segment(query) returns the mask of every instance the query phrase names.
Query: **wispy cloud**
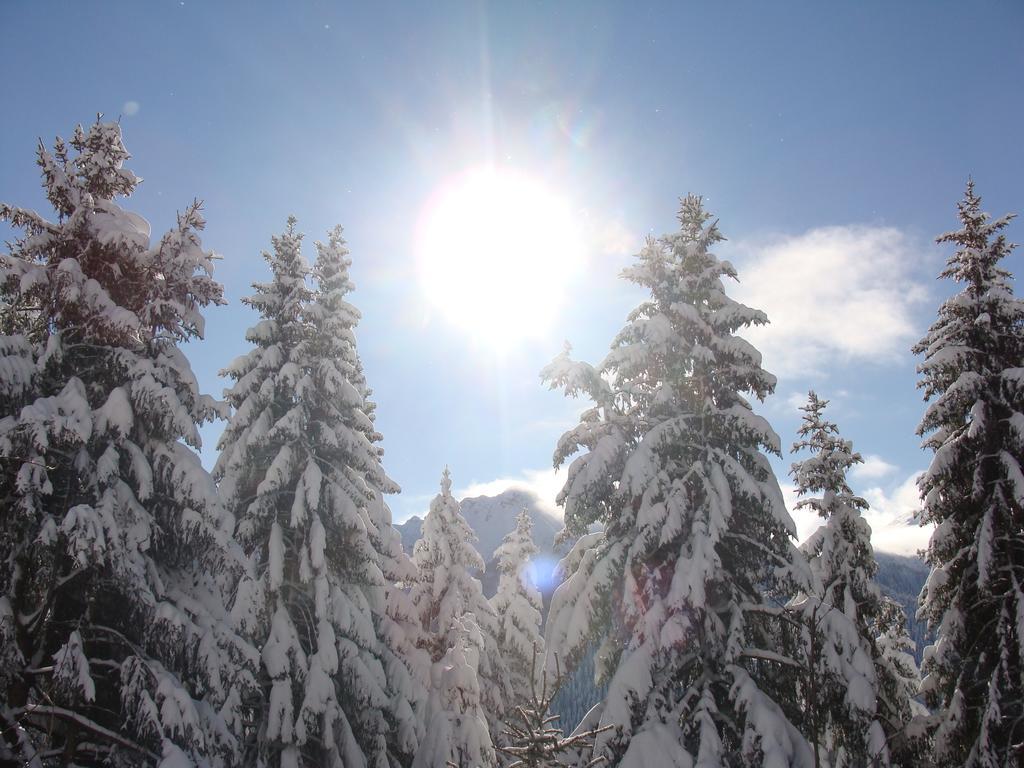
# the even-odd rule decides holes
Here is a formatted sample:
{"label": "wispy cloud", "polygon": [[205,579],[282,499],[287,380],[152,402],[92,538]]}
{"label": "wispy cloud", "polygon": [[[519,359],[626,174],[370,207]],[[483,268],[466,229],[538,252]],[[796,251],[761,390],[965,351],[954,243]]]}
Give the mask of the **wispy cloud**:
{"label": "wispy cloud", "polygon": [[879,456],[872,454],[863,455],[863,463],[856,465],[851,471],[851,476],[857,479],[864,480],[875,480],[890,475],[899,468],[895,465],[887,462]]}
{"label": "wispy cloud", "polygon": [[814,229],[797,236],[779,237],[762,242],[748,241],[735,243],[727,251],[743,256],[740,268],[740,284],[733,291],[741,301],[766,312],[772,324],[743,333],[763,352],[767,369],[787,375],[821,374],[829,364],[844,360],[877,361],[891,360],[903,355],[918,335],[912,317],[913,309],[928,297],[923,283],[917,279],[916,267],[921,264],[921,249],[903,232],[893,227],[839,226]]}
{"label": "wispy cloud", "polygon": [[797,411],[807,404],[808,400],[808,396],[807,393],[801,392],[793,392],[785,398],[784,403],[787,408],[795,412]]}

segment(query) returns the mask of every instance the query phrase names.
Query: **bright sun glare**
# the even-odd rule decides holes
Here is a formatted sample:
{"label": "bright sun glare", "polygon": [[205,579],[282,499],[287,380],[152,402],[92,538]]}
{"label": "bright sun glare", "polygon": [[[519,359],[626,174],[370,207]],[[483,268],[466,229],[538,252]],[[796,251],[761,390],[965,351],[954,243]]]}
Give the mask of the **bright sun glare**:
{"label": "bright sun glare", "polygon": [[577,222],[567,202],[536,179],[524,173],[508,169],[477,168],[451,178],[432,195],[419,221],[417,246],[420,281],[427,298],[449,322],[483,341],[505,346],[529,338],[538,338],[548,332],[572,277],[580,263],[582,250]]}

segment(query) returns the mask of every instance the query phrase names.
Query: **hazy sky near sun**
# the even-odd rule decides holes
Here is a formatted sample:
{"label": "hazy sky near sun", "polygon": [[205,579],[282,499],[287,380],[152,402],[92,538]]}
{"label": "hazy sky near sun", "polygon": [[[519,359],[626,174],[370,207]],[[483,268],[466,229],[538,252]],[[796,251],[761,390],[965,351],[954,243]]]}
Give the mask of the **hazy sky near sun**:
{"label": "hazy sky near sun", "polygon": [[[913,431],[922,411],[909,346],[921,336],[947,288],[934,280],[946,255],[931,238],[956,226],[955,204],[970,173],[990,212],[1024,211],[1024,44],[1024,5],[1018,2],[445,3],[221,2],[8,2],[0,3],[0,38],[8,66],[0,125],[0,200],[46,211],[32,157],[37,137],[68,136],[76,123],[120,115],[131,168],[146,180],[126,207],[148,218],[157,236],[195,196],[204,200],[208,223],[203,243],[223,256],[217,271],[231,303],[208,313],[208,338],[188,351],[205,390],[220,395],[217,370],[248,348],[243,333],[255,318],[238,300],[268,274],[260,253],[294,212],[311,248],[336,223],[343,223],[352,253],[360,349],[377,402],[387,470],[404,489],[391,503],[397,519],[424,510],[446,462],[460,488],[515,479],[550,490],[550,457],[559,434],[572,426],[581,405],[541,386],[537,372],[570,340],[580,358],[597,362],[640,294],[616,277],[646,236],[673,230],[679,195],[702,192],[729,240],[720,250],[741,272],[735,295],[767,311],[774,325],[751,336],[780,380],[777,394],[762,408],[788,448],[808,386],[834,401],[833,417],[870,461],[855,479],[881,509],[905,510],[909,477],[927,464]],[[583,257],[563,288],[557,317],[545,334],[500,346],[456,326],[424,295],[416,266],[417,236],[428,201],[453,175],[487,163],[528,176],[565,202],[579,227]],[[208,463],[221,426],[205,430]],[[1024,242],[1024,221],[1011,225],[1010,238]],[[1007,266],[1022,274],[1020,250]]]}

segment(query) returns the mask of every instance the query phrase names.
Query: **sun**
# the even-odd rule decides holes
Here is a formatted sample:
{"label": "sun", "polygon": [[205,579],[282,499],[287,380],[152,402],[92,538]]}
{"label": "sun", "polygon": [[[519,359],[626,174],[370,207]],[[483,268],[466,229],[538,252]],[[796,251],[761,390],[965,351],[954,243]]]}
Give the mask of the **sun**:
{"label": "sun", "polygon": [[474,168],[450,178],[432,194],[420,218],[417,236],[417,261],[421,286],[428,301],[448,322],[485,343],[507,346],[532,338],[542,338],[548,334],[571,281],[580,266],[582,248],[577,219],[567,201],[531,175],[514,169]]}

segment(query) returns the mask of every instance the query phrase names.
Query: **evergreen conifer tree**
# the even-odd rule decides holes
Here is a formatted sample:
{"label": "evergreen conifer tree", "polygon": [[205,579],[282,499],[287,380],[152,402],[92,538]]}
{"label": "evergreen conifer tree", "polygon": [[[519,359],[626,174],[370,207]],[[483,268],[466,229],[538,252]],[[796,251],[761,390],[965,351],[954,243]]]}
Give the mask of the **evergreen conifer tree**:
{"label": "evergreen conifer tree", "polygon": [[203,336],[202,308],[222,302],[222,288],[212,277],[212,254],[203,250],[198,233],[205,226],[198,203],[191,204],[157,243],[151,242],[149,223],[119,205],[141,181],[123,165],[128,158],[118,125],[98,121],[87,130],[77,128],[69,146],[59,138],[51,154],[40,142],[37,160],[56,222],[24,209],[0,205],[0,218],[23,233],[0,258],[0,759],[22,765],[219,765],[234,759],[241,722],[240,701],[255,652],[231,631],[218,578],[234,572],[243,562],[232,549],[232,523],[197,455],[200,424],[216,416],[216,402],[202,394],[179,344]]}
{"label": "evergreen conifer tree", "polygon": [[485,649],[485,640],[472,615],[467,613],[453,620],[449,625],[446,635],[451,643],[439,662],[432,665],[426,733],[413,762],[413,768],[433,768],[437,766],[460,768],[492,768],[497,765],[488,722],[484,709],[480,665]]}
{"label": "evergreen conifer tree", "polygon": [[598,671],[610,684],[597,713],[584,719],[587,727],[614,725],[597,738],[594,751],[615,766],[812,766],[812,751],[799,729],[792,671],[797,661],[780,653],[783,601],[809,577],[792,541],[795,531],[765,452],[779,454],[779,439],[764,419],[754,414],[744,392],[761,399],[775,388],[775,378],[761,369],[759,352],[735,333],[744,327],[768,322],[764,314],[739,304],[724,293],[723,278],[735,278],[736,270],[709,250],[723,238],[698,196],[682,199],[678,233],[650,240],[623,276],[650,291],[650,298],[633,310],[600,368],[570,361],[567,350],[541,374],[569,395],[587,394],[596,405],[582,414],[580,424],[561,438],[554,456],[556,467],[579,449],[561,494],[568,535],[582,535],[592,523],[601,523],[604,531],[582,536],[562,564],[567,577],[552,598],[546,633],[548,653],[573,664],[591,643],[599,639]]}
{"label": "evergreen conifer tree", "polygon": [[813,589],[790,604],[802,627],[801,638],[805,668],[801,699],[805,707],[805,732],[818,751],[816,764],[832,766],[887,766],[909,756],[905,729],[911,718],[910,699],[917,687],[917,671],[911,655],[905,653],[909,641],[902,607],[882,595],[874,579],[878,569],[871,543],[871,530],[861,514],[869,505],[852,491],[846,477],[850,468],[864,460],[823,414],[828,403],[811,391],[793,452],[808,450],[811,455],[793,464],[792,471],[798,496],[797,508],[811,508],[825,521],[801,547],[811,566]]}
{"label": "evergreen conifer tree", "polygon": [[[460,643],[464,646],[458,653],[468,653],[469,646],[480,646],[476,661],[469,665],[479,677],[480,702],[491,734],[499,734],[512,691],[508,669],[499,651],[498,631],[499,623],[494,609],[484,596],[480,581],[473,573],[483,573],[485,563],[473,545],[477,538],[461,513],[459,503],[451,493],[451,477],[446,467],[442,476],[440,493],[433,499],[423,523],[421,539],[414,546],[413,559],[419,573],[418,580],[411,588],[410,598],[419,618],[422,630],[421,642],[435,668],[432,674],[432,704],[427,713],[428,733],[437,711],[438,665],[445,666],[448,653]],[[467,624],[471,625],[472,643],[467,638]]]}
{"label": "evergreen conifer tree", "polygon": [[363,409],[365,389],[351,331],[359,315],[343,298],[349,286],[340,242],[328,256],[324,247],[317,267],[318,293],[314,296],[306,282],[310,271],[301,253],[301,237],[291,217],[284,235],[273,238],[273,254],[264,254],[272,270],[271,282],[254,284],[256,293],[245,301],[262,315],[246,336],[256,347],[225,370],[236,383],[226,394],[235,411],[220,443],[222,453],[215,468],[224,498],[238,518],[238,535],[253,561],[254,574],[240,583],[233,611],[238,625],[261,649],[260,698],[253,702],[254,734],[248,745],[247,761],[270,766],[390,766],[388,715],[393,712],[386,657],[374,618],[384,613],[384,575],[367,524],[380,492],[398,490],[382,470],[370,420]]}
{"label": "evergreen conifer tree", "polygon": [[924,358],[918,369],[928,406],[917,430],[935,456],[919,481],[923,502],[923,521],[936,524],[926,555],[933,570],[922,592],[919,613],[937,633],[937,641],[924,652],[922,693],[936,713],[933,759],[936,766],[999,766],[1024,764],[1024,537],[1024,474],[1021,467],[1024,445],[1024,305],[1012,295],[1011,276],[1000,263],[1013,249],[1003,232],[1013,216],[990,219],[970,180],[958,209],[961,228],[937,238],[956,247],[940,276],[962,285],[962,290],[941,305],[937,319],[913,351]]}
{"label": "evergreen conifer tree", "polygon": [[528,702],[535,688],[539,671],[533,658],[538,651],[543,656],[544,647],[541,633],[542,613],[542,599],[539,591],[530,579],[529,568],[531,558],[539,552],[531,537],[532,521],[524,508],[516,517],[516,526],[505,538],[494,554],[499,572],[498,591],[490,601],[498,620],[498,650],[508,669],[511,687],[510,705]]}
{"label": "evergreen conifer tree", "polygon": [[[416,570],[409,555],[403,550],[400,533],[393,527],[391,513],[384,499],[384,494],[398,492],[398,487],[381,473],[371,472],[363,477],[373,494],[372,499],[361,511],[370,541],[377,556],[384,580],[383,593],[370,603],[382,643],[381,650],[390,694],[388,748],[392,760],[404,765],[412,759],[423,731],[423,712],[429,680],[429,663],[423,650],[417,646],[419,626],[405,587],[416,580]],[[337,226],[329,232],[327,243],[316,242],[317,259],[312,270],[314,285],[313,299],[306,313],[312,324],[314,343],[312,351],[325,379],[350,382],[362,399],[361,415],[351,425],[372,444],[378,461],[384,452],[378,445],[382,438],[374,425],[376,407],[357,352],[355,327],[360,317],[358,310],[347,301],[346,296],[355,289],[348,272],[351,263],[341,227]]]}

